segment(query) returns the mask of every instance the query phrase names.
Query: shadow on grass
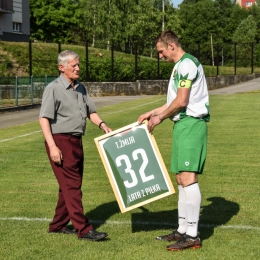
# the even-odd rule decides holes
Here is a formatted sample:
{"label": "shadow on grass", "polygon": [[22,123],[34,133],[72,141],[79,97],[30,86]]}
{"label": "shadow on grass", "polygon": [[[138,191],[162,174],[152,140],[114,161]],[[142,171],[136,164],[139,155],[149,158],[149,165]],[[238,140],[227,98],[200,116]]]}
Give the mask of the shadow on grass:
{"label": "shadow on grass", "polygon": [[[211,204],[201,207],[201,212],[199,226],[200,238],[203,240],[207,239],[214,234],[214,229],[219,226],[224,225],[234,216],[239,212],[239,204],[235,202],[229,201],[224,198],[220,197],[212,197],[207,199]],[[148,232],[146,231],[160,230],[164,229],[168,231],[172,229],[177,228],[178,224],[178,210],[176,209],[166,211],[152,212],[148,210],[143,206],[139,208],[143,211],[139,213],[134,213],[131,215],[132,231],[134,233],[143,231]],[[99,206],[85,215],[89,218],[93,220],[95,228],[99,228],[102,225],[113,215],[120,212],[120,210],[117,201],[106,203]]]}
{"label": "shadow on grass", "polygon": [[234,216],[238,214],[240,207],[238,203],[231,201],[226,200],[225,198],[219,197],[212,197],[207,199],[207,200],[211,202],[211,204],[206,206],[202,206],[202,212],[200,218],[200,223],[199,227],[200,231],[200,238],[203,240],[207,239],[213,235],[214,233],[214,229],[219,226],[224,225]]}
{"label": "shadow on grass", "polygon": [[[200,239],[204,240],[212,236],[216,227],[226,224],[229,220],[239,212],[239,204],[235,202],[229,201],[224,198],[220,197],[213,197],[206,199],[212,203],[201,207],[202,211],[201,212],[199,225]],[[136,213],[132,214],[132,232],[149,231],[160,229],[170,229],[177,228],[178,224],[178,213],[177,209],[171,210],[169,211],[151,212],[142,207],[143,211],[142,213]]]}
{"label": "shadow on grass", "polygon": [[99,228],[101,225],[105,224],[105,223],[109,218],[115,214],[120,212],[120,210],[117,202],[116,201],[112,201],[114,202],[105,203],[88,212],[85,214],[89,220],[93,220],[91,222],[93,221],[93,225],[95,229]]}

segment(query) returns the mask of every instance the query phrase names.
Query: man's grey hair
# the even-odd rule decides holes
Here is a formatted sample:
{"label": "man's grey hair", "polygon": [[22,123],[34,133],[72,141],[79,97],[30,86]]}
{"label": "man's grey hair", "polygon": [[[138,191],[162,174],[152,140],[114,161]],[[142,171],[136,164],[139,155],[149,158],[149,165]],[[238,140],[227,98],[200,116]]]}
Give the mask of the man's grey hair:
{"label": "man's grey hair", "polygon": [[73,60],[80,57],[78,55],[76,52],[69,50],[64,50],[66,51],[62,51],[58,56],[58,65],[64,65],[62,66],[67,67],[68,62],[69,60]]}

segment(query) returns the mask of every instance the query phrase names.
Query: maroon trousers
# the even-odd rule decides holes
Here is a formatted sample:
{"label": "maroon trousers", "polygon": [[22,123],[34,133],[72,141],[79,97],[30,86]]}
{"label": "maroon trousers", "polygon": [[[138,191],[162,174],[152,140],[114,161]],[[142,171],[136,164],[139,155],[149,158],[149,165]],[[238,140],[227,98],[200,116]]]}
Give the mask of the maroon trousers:
{"label": "maroon trousers", "polygon": [[84,214],[82,203],[82,194],[81,189],[83,174],[83,170],[84,156],[81,138],[74,137],[70,135],[60,134],[53,135],[57,147],[61,150],[63,157],[62,165],[57,165],[51,160],[48,146],[46,142],[45,143],[47,153],[53,170],[59,185],[59,191],[58,200],[53,220],[50,224],[49,229],[50,232],[60,230],[66,227],[70,220],[78,233],[78,237],[82,237],[88,232],[93,229],[92,225],[89,223],[87,218]]}

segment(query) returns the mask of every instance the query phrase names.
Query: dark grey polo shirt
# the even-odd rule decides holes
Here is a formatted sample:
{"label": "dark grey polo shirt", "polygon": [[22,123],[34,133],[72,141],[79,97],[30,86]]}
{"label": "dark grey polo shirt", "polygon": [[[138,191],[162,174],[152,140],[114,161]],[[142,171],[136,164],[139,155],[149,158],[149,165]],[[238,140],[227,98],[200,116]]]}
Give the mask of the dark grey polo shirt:
{"label": "dark grey polo shirt", "polygon": [[44,117],[49,119],[51,130],[53,134],[62,133],[67,133],[79,136],[84,134],[86,126],[86,119],[89,114],[96,112],[96,107],[87,92],[83,84],[77,81],[75,92],[69,82],[61,74],[58,78],[53,81],[45,88],[42,99],[42,103],[39,118]]}

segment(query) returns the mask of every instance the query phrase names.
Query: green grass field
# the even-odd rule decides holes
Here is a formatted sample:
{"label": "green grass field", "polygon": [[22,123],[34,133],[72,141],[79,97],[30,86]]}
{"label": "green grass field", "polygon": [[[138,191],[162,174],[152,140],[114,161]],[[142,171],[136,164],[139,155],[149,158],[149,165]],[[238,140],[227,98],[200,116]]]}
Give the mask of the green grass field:
{"label": "green grass field", "polygon": [[[38,122],[25,124],[0,130],[0,209],[0,237],[1,259],[55,259],[59,260],[104,259],[109,260],[124,259],[207,259],[225,260],[259,259],[260,255],[259,242],[260,242],[259,181],[260,122],[259,118],[260,102],[260,92],[244,94],[224,95],[210,95],[211,121],[208,125],[209,130],[208,155],[204,173],[199,179],[202,196],[200,223],[200,236],[202,240],[202,248],[197,250],[187,250],[180,252],[170,252],[165,249],[168,243],[156,241],[155,236],[168,233],[177,226],[177,193],[125,213],[121,213],[93,139],[103,134],[99,129],[88,122],[86,134],[83,139],[85,151],[85,171],[83,183],[83,203],[85,212],[97,230],[109,232],[108,240],[101,242],[80,241],[74,235],[47,234],[48,225],[53,215],[57,200],[58,187],[45,153],[42,136]],[[165,102],[165,96],[155,96],[101,108],[98,113],[114,130],[135,122],[140,114]],[[170,120],[166,120],[153,131],[155,138],[167,168],[169,170],[172,124]],[[174,176],[170,174],[175,188]]]}

